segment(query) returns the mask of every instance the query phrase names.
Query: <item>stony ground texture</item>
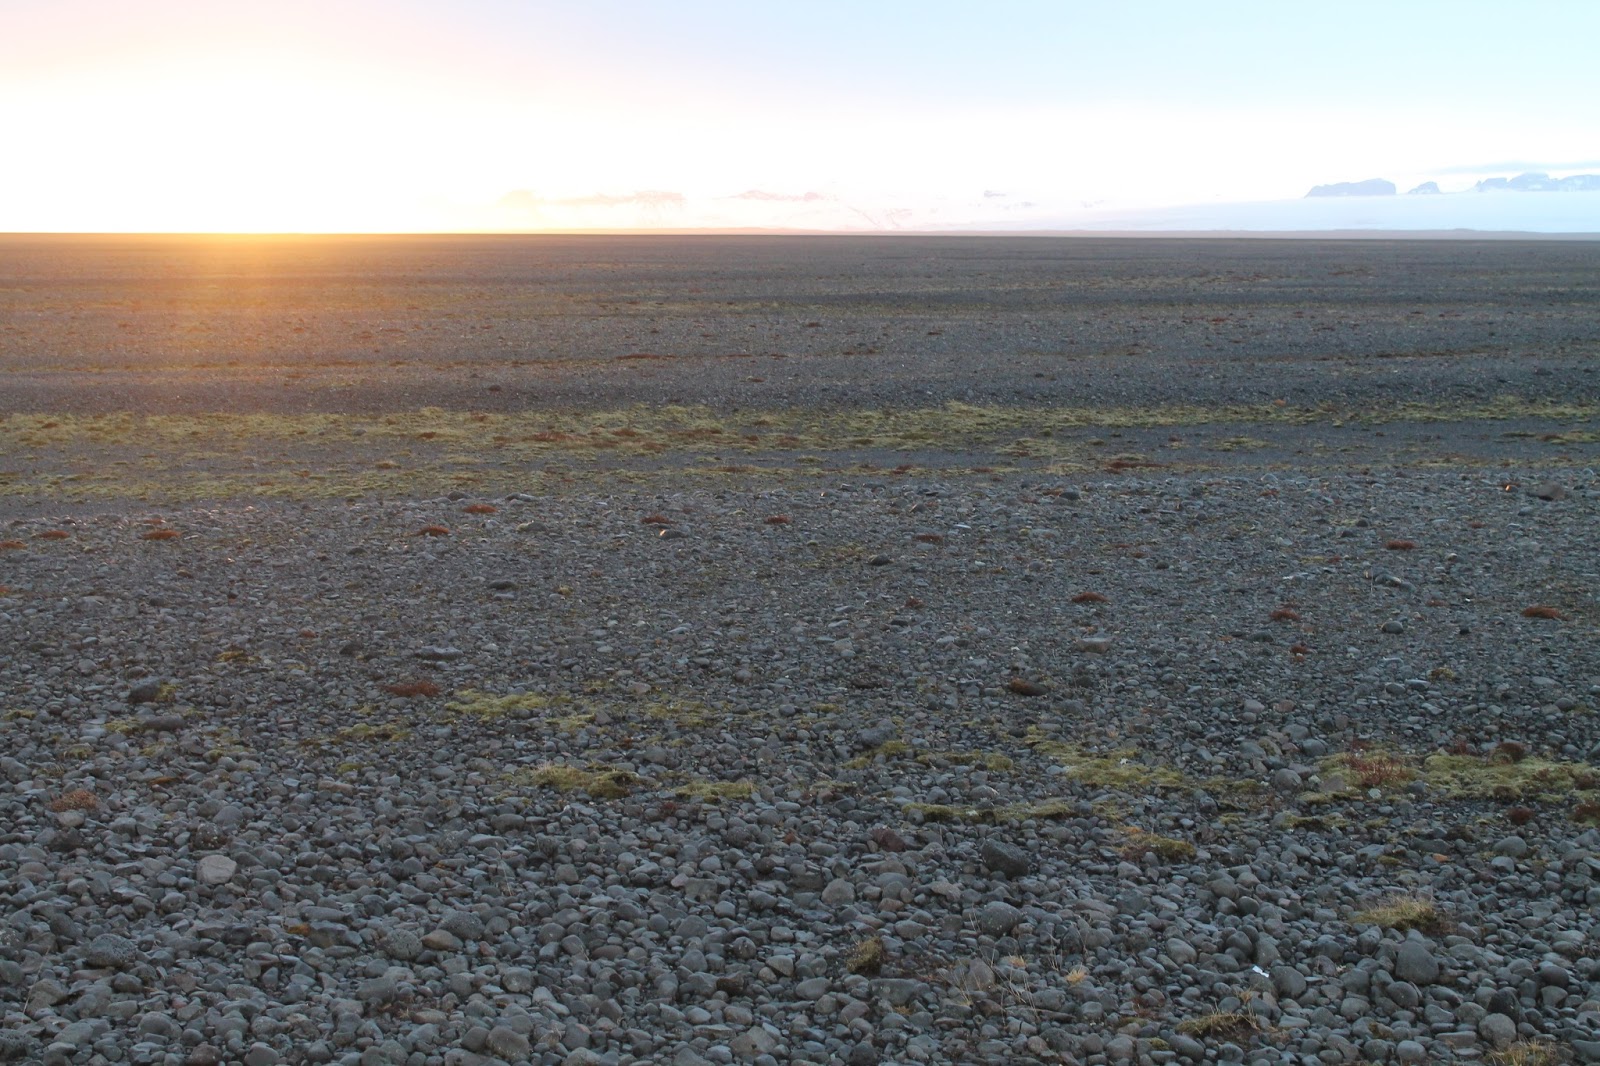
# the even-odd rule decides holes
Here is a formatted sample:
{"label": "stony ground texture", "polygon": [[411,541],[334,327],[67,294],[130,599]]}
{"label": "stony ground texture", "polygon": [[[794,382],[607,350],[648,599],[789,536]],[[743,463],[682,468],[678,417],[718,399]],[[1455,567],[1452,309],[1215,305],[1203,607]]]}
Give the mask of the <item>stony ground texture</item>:
{"label": "stony ground texture", "polygon": [[[1552,281],[1544,297],[1571,343],[1502,364],[1507,381],[1427,385],[1436,362],[1385,360],[1384,392],[1430,406],[1363,420],[1267,379],[1225,427],[1207,420],[1170,371],[1085,370],[1083,389],[1123,388],[1124,415],[1097,427],[1054,394],[1022,416],[906,395],[908,416],[771,408],[793,433],[727,456],[704,420],[674,430],[551,408],[566,428],[509,458],[472,419],[380,405],[360,420],[261,422],[266,386],[173,423],[120,414],[114,397],[79,386],[0,422],[8,470],[0,545],[0,1061],[67,1063],[1195,1063],[1600,1062],[1600,503],[1591,352],[1579,335],[1595,313]],[[404,472],[446,433],[453,460],[433,478],[358,484],[335,474],[352,459]],[[657,433],[662,448],[597,448],[618,430]],[[279,448],[304,463],[268,495],[239,479],[280,476]],[[827,415],[881,428],[830,444]],[[126,490],[87,477],[115,455]],[[478,395],[464,372],[443,399]],[[749,417],[717,404],[693,419]],[[149,395],[187,403],[152,375]],[[996,304],[997,329],[1028,325]],[[9,366],[27,392],[46,378]]]}

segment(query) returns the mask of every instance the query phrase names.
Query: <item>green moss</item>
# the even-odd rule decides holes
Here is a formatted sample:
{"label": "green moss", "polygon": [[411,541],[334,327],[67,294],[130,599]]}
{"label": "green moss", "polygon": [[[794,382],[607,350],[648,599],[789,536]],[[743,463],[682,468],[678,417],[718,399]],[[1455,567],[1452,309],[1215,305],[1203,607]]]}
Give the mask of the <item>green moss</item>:
{"label": "green moss", "polygon": [[1130,838],[1122,853],[1125,859],[1136,862],[1148,855],[1153,855],[1165,862],[1186,862],[1195,858],[1197,850],[1193,844],[1184,840],[1147,833],[1131,828],[1127,831]]}
{"label": "green moss", "polygon": [[966,822],[978,824],[1002,824],[1033,820],[1055,820],[1073,816],[1073,805],[1063,799],[1053,799],[1033,804],[1017,804],[991,808],[966,807],[942,804],[910,803],[901,808],[904,812],[920,816],[924,821],[943,822]]}
{"label": "green moss", "polygon": [[643,783],[636,774],[604,764],[596,764],[586,768],[560,764],[549,765],[515,771],[507,777],[514,784],[549,788],[562,793],[581,791],[596,799],[620,799],[630,794]]}
{"label": "green moss", "polygon": [[446,712],[489,720],[500,718],[517,711],[531,711],[542,710],[550,706],[552,701],[549,697],[535,694],[516,694],[499,696],[473,689],[465,689],[456,693],[456,698],[443,706]]}
{"label": "green moss", "polygon": [[1517,761],[1440,753],[1424,761],[1424,773],[1428,786],[1454,798],[1557,801],[1600,789],[1600,772],[1586,764],[1529,757]]}
{"label": "green moss", "polygon": [[1011,772],[1014,768],[1014,761],[1009,757],[1000,753],[972,751],[936,752],[924,751],[917,754],[916,761],[925,765],[937,765],[941,763],[948,763],[958,765],[976,765],[990,772]]}
{"label": "green moss", "polygon": [[407,739],[411,736],[411,730],[396,721],[376,724],[363,722],[339,730],[331,738],[332,742],[395,742]]}
{"label": "green moss", "polygon": [[1063,767],[1069,777],[1091,787],[1127,792],[1153,789],[1186,790],[1194,788],[1196,784],[1179,770],[1170,766],[1150,765],[1140,761],[1140,754],[1134,749],[1122,749],[1102,754],[1090,754],[1075,745],[1040,738],[1034,733],[1026,742],[1036,751],[1053,759]]}
{"label": "green moss", "polygon": [[715,801],[747,799],[755,793],[755,785],[749,781],[720,781],[696,780],[687,783],[675,790],[680,797]]}
{"label": "green moss", "polygon": [[681,727],[695,729],[711,728],[727,721],[729,715],[717,711],[705,704],[695,700],[654,700],[644,704],[643,709],[646,716],[659,721],[669,721]]}
{"label": "green moss", "polygon": [[903,756],[910,752],[910,746],[903,741],[895,740],[889,740],[845,763],[845,767],[851,769],[863,769],[873,764],[875,760],[881,757],[887,760]]}

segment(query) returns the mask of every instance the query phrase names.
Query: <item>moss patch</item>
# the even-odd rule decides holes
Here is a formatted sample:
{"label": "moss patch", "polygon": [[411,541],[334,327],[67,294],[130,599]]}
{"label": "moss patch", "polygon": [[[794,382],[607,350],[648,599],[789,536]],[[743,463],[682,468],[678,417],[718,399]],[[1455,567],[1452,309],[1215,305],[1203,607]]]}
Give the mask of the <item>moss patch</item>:
{"label": "moss patch", "polygon": [[454,715],[469,716],[485,720],[497,719],[518,711],[533,711],[542,710],[550,706],[552,701],[549,697],[535,694],[516,694],[499,696],[473,689],[465,689],[456,693],[456,698],[444,705],[444,709]]}
{"label": "moss patch", "polygon": [[1002,824],[1033,820],[1054,820],[1073,816],[1073,805],[1066,800],[1054,799],[1032,804],[1016,804],[990,808],[971,807],[941,804],[909,803],[901,809],[909,814],[918,815],[925,821],[944,822],[963,822],[979,824]]}
{"label": "moss patch", "polygon": [[1351,920],[1353,924],[1369,924],[1404,932],[1414,929],[1432,935],[1441,934],[1449,929],[1452,924],[1442,910],[1430,900],[1407,896],[1395,896],[1376,906],[1352,915]]}
{"label": "moss patch", "polygon": [[507,777],[515,784],[548,788],[561,793],[581,791],[596,799],[620,799],[630,794],[643,783],[635,773],[603,764],[595,764],[585,768],[558,764],[549,765],[515,771]]}
{"label": "moss patch", "polygon": [[1174,767],[1148,764],[1140,760],[1140,753],[1133,749],[1120,749],[1106,753],[1090,753],[1075,745],[1045,739],[1033,733],[1026,742],[1037,752],[1053,759],[1063,767],[1069,778],[1091,787],[1127,792],[1151,790],[1181,790],[1195,788],[1195,783]]}
{"label": "moss patch", "polygon": [[755,793],[755,785],[749,781],[714,781],[697,779],[681,786],[675,790],[679,797],[715,801],[748,799]]}
{"label": "moss patch", "polygon": [[1424,764],[1425,778],[1429,786],[1455,798],[1488,799],[1507,801],[1527,800],[1562,801],[1579,793],[1600,790],[1600,772],[1585,764],[1529,757],[1516,761],[1498,758],[1441,754],[1428,758]]}

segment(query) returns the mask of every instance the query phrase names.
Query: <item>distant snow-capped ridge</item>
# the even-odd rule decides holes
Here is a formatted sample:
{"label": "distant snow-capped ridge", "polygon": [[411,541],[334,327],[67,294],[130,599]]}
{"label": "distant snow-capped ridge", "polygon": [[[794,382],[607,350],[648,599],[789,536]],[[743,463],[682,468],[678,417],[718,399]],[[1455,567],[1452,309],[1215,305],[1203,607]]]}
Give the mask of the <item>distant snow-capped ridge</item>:
{"label": "distant snow-capped ridge", "polygon": [[[1498,177],[1488,178],[1477,182],[1472,191],[1481,192],[1511,191],[1516,192],[1571,192],[1600,191],[1600,174],[1579,174],[1557,179],[1543,172],[1527,172],[1511,178]],[[1373,178],[1362,181],[1335,183],[1315,186],[1306,194],[1307,198],[1369,196],[1394,196],[1398,189],[1393,183],[1381,178]],[[1438,195],[1443,193],[1436,181],[1426,181],[1409,190],[1408,195]]]}
{"label": "distant snow-capped ridge", "polygon": [[1308,198],[1325,197],[1369,196],[1391,196],[1396,194],[1397,188],[1394,183],[1380,178],[1374,178],[1353,182],[1342,182],[1315,186],[1306,194]]}
{"label": "distant snow-capped ridge", "polygon": [[1600,175],[1590,174],[1571,175],[1564,178],[1552,178],[1546,173],[1528,172],[1509,179],[1498,177],[1481,180],[1473,187],[1476,192],[1510,191],[1525,192],[1567,192],[1600,190]]}

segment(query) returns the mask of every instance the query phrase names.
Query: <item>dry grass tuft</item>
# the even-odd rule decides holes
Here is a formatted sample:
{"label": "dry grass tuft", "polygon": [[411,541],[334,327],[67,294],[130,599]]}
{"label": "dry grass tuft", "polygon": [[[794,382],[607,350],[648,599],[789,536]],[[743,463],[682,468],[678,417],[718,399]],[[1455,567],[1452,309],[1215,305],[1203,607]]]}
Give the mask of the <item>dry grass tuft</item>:
{"label": "dry grass tuft", "polygon": [[852,951],[846,962],[847,972],[867,976],[874,976],[881,971],[887,959],[887,950],[881,937],[874,936],[859,943]]}
{"label": "dry grass tuft", "polygon": [[1120,853],[1127,862],[1139,863],[1149,855],[1168,863],[1189,861],[1195,858],[1197,850],[1193,844],[1184,840],[1146,833],[1130,829],[1131,840]]}
{"label": "dry grass tuft", "polygon": [[41,532],[35,535],[36,539],[45,540],[60,540],[67,539],[70,535],[67,531],[59,529],[49,529]]}
{"label": "dry grass tuft", "polygon": [[1453,921],[1431,900],[1409,896],[1395,896],[1376,906],[1353,915],[1351,921],[1355,924],[1370,924],[1402,932],[1414,930],[1431,935],[1441,935],[1453,928]]}
{"label": "dry grass tuft", "polygon": [[1564,1059],[1556,1045],[1547,1041],[1536,1040],[1515,1042],[1503,1050],[1490,1052],[1488,1061],[1496,1066],[1555,1066]]}
{"label": "dry grass tuft", "polygon": [[1534,605],[1523,609],[1521,613],[1523,617],[1534,619],[1564,620],[1565,616],[1557,608],[1546,605]]}
{"label": "dry grass tuft", "polygon": [[1198,1038],[1231,1041],[1239,1041],[1261,1032],[1263,1028],[1262,1023],[1254,1014],[1236,1011],[1219,1011],[1183,1021],[1176,1027],[1179,1033]]}
{"label": "dry grass tuft", "polygon": [[11,539],[0,541],[0,551],[15,550],[24,550],[26,546],[25,542],[21,540]]}

